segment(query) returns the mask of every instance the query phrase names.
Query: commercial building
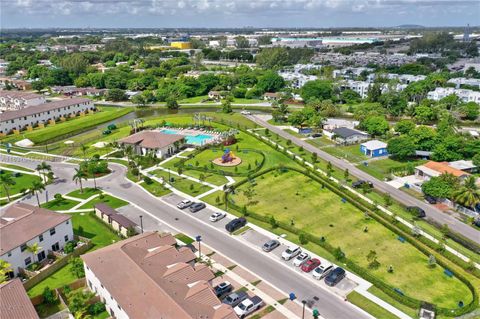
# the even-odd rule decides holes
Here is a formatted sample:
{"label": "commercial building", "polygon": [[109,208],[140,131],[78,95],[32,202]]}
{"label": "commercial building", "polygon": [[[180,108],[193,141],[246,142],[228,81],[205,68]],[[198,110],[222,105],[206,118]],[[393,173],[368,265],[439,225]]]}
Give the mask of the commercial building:
{"label": "commercial building", "polygon": [[214,275],[205,264],[195,264],[195,256],[190,248],[184,247],[176,248],[176,239],[171,234],[160,234],[156,232],[147,232],[81,256],[84,262],[86,281],[89,289],[100,297],[112,317],[119,319],[130,319],[173,318],[177,319],[200,318],[225,319],[233,319],[237,317],[231,307],[221,303],[213,291],[211,285]]}
{"label": "commercial building", "polygon": [[192,44],[191,42],[181,41],[173,41],[175,42],[171,42],[170,46],[173,48],[182,49],[192,49]]}
{"label": "commercial building", "polygon": [[150,130],[148,131],[142,131],[119,140],[119,144],[126,145],[131,145],[136,153],[140,155],[145,155],[152,152],[159,158],[163,158],[172,155],[180,149],[185,143],[185,138],[183,135],[173,134],[166,134],[159,131]]}
{"label": "commercial building", "polygon": [[388,156],[387,146],[387,143],[377,140],[370,140],[372,141],[365,142],[360,145],[360,151],[367,156],[372,157]]}
{"label": "commercial building", "polygon": [[314,48],[321,48],[323,47],[322,43],[322,39],[318,38],[272,38],[271,41],[273,46],[287,47],[294,48],[301,48],[305,47]]}
{"label": "commercial building", "polygon": [[[50,252],[62,250],[66,242],[73,240],[73,230],[70,215],[58,213],[42,208],[23,203],[19,203],[11,205],[5,209],[0,219],[0,259],[5,261],[12,265],[12,272],[9,277],[17,276],[20,268],[24,268],[35,262],[42,262]],[[27,248],[37,243],[40,247],[40,251],[35,255],[29,252]]]}
{"label": "commercial building", "polygon": [[25,129],[31,129],[37,126],[42,126],[48,123],[53,124],[58,120],[62,120],[68,117],[73,117],[86,114],[86,112],[95,110],[94,104],[91,100],[82,98],[71,98],[37,105],[34,107],[29,107],[14,111],[8,111],[0,114],[0,135],[5,135],[12,132],[17,133]]}
{"label": "commercial building", "polygon": [[20,279],[14,279],[1,284],[0,285],[0,317],[7,319],[40,319],[32,303],[29,298],[23,285]]}
{"label": "commercial building", "polygon": [[46,101],[44,96],[37,94],[33,93],[29,93],[17,91],[0,90],[0,111],[14,111],[22,109],[27,107],[34,106],[45,103]]}
{"label": "commercial building", "polygon": [[437,101],[454,94],[458,96],[463,102],[471,102],[480,103],[480,92],[475,91],[466,89],[459,89],[447,87],[445,88],[437,88],[433,91],[428,92],[427,97],[429,99]]}

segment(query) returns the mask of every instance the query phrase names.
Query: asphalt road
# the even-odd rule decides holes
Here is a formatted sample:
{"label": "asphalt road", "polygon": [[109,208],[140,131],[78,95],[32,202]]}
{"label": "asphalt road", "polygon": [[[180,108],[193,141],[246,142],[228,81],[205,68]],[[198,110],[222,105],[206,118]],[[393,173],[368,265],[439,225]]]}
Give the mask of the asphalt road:
{"label": "asphalt road", "polygon": [[[236,263],[251,271],[264,280],[269,282],[285,293],[294,292],[299,300],[315,301],[314,305],[324,318],[347,319],[355,318],[357,319],[372,318],[365,313],[344,300],[319,286],[298,272],[286,268],[267,257],[259,250],[255,249],[236,237],[228,234],[222,226],[226,221],[213,226],[202,222],[196,215],[181,211],[153,197],[147,193],[139,186],[125,178],[126,168],[117,164],[110,164],[112,173],[96,181],[99,187],[115,196],[119,197],[136,206],[136,211],[140,212],[142,209],[150,218],[158,219],[163,223],[192,237],[202,234],[203,242],[216,251],[224,255]],[[49,162],[58,178],[57,182],[46,187],[51,198],[56,193],[64,194],[78,188],[72,180],[75,165],[65,163]],[[17,158],[6,155],[0,155],[0,162],[14,163],[34,169],[40,161],[33,160],[21,161]],[[36,204],[36,199],[32,197],[23,201]],[[83,183],[88,186],[93,186],[93,181]],[[46,200],[42,196],[40,201]]]}
{"label": "asphalt road", "polygon": [[417,199],[402,191],[395,188],[384,182],[379,180],[359,169],[354,165],[341,159],[335,157],[308,143],[300,139],[265,121],[254,115],[247,115],[246,117],[261,126],[268,128],[271,132],[275,133],[284,138],[289,139],[296,144],[311,152],[315,152],[321,158],[332,163],[335,166],[343,170],[348,169],[350,174],[360,179],[369,181],[373,183],[374,187],[382,192],[391,194],[392,198],[402,203],[406,206],[417,206],[425,210],[427,217],[441,224],[446,224],[454,231],[480,244],[480,231],[477,230],[451,216],[424,202]]}

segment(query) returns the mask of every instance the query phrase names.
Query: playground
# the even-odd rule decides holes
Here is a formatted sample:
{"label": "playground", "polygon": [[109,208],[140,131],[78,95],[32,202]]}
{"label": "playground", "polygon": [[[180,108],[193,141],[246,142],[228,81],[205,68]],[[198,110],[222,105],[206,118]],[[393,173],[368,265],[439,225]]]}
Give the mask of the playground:
{"label": "playground", "polygon": [[216,165],[226,167],[231,167],[239,165],[242,161],[239,157],[234,154],[228,147],[226,150],[225,148],[224,154],[219,158],[214,159],[213,162]]}

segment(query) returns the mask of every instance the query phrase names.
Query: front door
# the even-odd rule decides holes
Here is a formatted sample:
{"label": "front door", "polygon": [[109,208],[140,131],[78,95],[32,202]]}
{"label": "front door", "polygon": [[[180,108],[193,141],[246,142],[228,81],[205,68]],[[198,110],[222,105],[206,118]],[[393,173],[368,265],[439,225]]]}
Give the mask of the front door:
{"label": "front door", "polygon": [[37,254],[37,258],[38,262],[42,262],[41,261],[46,258],[46,256],[45,251],[41,251],[41,252]]}

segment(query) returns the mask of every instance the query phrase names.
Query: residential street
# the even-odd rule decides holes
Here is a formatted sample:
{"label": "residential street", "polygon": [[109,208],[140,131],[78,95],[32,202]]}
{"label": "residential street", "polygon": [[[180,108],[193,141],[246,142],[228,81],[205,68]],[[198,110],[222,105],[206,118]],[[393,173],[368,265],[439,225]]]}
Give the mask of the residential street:
{"label": "residential street", "polygon": [[[291,291],[295,293],[299,301],[306,300],[319,310],[324,318],[346,319],[354,318],[359,319],[371,317],[339,296],[315,283],[301,273],[287,267],[282,267],[281,260],[277,262],[265,256],[261,250],[253,248],[238,237],[229,235],[223,228],[224,223],[210,224],[199,219],[199,215],[181,211],[163,201],[155,198],[145,191],[139,186],[125,178],[126,168],[121,165],[109,163],[109,167],[113,170],[111,174],[97,180],[97,185],[106,192],[130,202],[138,212],[143,212],[159,222],[168,226],[164,228],[172,228],[191,236],[201,235],[204,243],[255,274],[264,280],[269,282],[285,293],[286,298]],[[58,178],[57,182],[46,187],[51,199],[55,193],[65,194],[78,188],[72,180],[75,164],[49,162]],[[18,157],[1,154],[0,161],[20,165],[34,169],[40,161],[34,160],[28,160],[20,162]],[[34,197],[24,200],[36,205],[36,199]],[[89,181],[83,185],[93,186],[93,182]],[[41,201],[46,200],[42,194]]]}
{"label": "residential street", "polygon": [[265,121],[254,115],[245,116],[261,126],[268,128],[271,132],[275,133],[284,138],[289,139],[294,143],[302,147],[308,151],[317,153],[320,158],[330,162],[335,166],[343,170],[348,169],[350,174],[358,178],[372,182],[375,188],[386,193],[390,193],[393,198],[407,206],[417,206],[425,210],[427,217],[441,224],[446,224],[454,231],[480,244],[480,232],[451,216],[426,203],[415,198],[402,191],[397,189],[386,183],[375,178],[359,169],[355,166],[341,159],[337,158],[302,140]]}

